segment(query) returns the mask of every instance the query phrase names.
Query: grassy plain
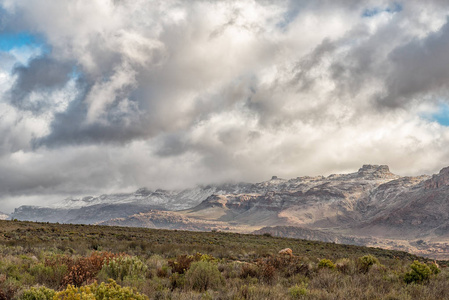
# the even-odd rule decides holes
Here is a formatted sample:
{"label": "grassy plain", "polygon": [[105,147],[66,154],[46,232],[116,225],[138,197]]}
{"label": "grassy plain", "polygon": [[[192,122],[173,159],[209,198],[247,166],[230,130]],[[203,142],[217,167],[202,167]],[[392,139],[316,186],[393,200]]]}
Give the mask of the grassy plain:
{"label": "grassy plain", "polygon": [[[89,289],[93,299],[106,299],[104,289],[117,294],[111,298],[136,299],[213,299],[449,299],[449,271],[445,268],[445,262],[440,262],[441,271],[430,261],[404,252],[303,240],[273,237],[268,235],[249,235],[233,233],[172,231],[141,228],[39,223],[15,221],[0,221],[0,299],[73,299],[82,294],[82,289]],[[292,248],[294,257],[277,254],[283,248]]]}

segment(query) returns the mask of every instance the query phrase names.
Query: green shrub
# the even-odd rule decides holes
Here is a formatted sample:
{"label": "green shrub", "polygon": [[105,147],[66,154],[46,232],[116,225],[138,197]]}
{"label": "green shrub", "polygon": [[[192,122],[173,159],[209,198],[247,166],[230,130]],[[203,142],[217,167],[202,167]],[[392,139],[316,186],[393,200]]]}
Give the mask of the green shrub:
{"label": "green shrub", "polygon": [[43,263],[39,263],[30,268],[30,274],[33,275],[37,283],[45,285],[52,288],[59,288],[64,277],[68,270],[68,266],[64,264],[58,265],[48,266]]}
{"label": "green shrub", "polygon": [[188,255],[180,255],[174,260],[170,260],[169,259],[168,264],[171,268],[172,273],[176,273],[183,274],[189,269],[192,262],[203,261],[213,262],[217,262],[217,259],[212,256],[213,255],[204,254],[197,252],[196,254],[187,256]]}
{"label": "green shrub", "polygon": [[170,277],[170,281],[172,291],[173,290],[177,288],[183,288],[185,285],[186,281],[185,276],[185,274],[173,273]]}
{"label": "green shrub", "polygon": [[148,297],[137,292],[127,287],[122,287],[115,282],[114,280],[110,280],[108,284],[103,283],[99,285],[96,283],[89,285],[76,288],[70,284],[64,291],[58,292],[54,295],[54,300],[104,300],[109,299],[132,300],[147,300]]}
{"label": "green shrub", "polygon": [[357,261],[357,265],[359,270],[364,273],[368,272],[369,268],[373,265],[375,264],[379,264],[379,261],[375,256],[371,255],[364,255],[366,256],[359,257]]}
{"label": "green shrub", "polygon": [[200,261],[198,262],[193,262],[188,270],[185,275],[188,286],[193,289],[199,291],[205,291],[211,288],[217,288],[223,284],[224,280],[216,265],[213,263],[205,261]]}
{"label": "green shrub", "polygon": [[338,271],[344,274],[348,274],[350,273],[352,268],[351,269],[352,263],[351,265],[351,260],[347,258],[342,258],[344,259],[339,259],[336,263],[336,267]]}
{"label": "green shrub", "polygon": [[23,300],[52,300],[56,292],[52,289],[46,288],[47,287],[43,287],[37,288],[33,287],[24,292],[21,298]]}
{"label": "green shrub", "polygon": [[241,286],[239,292],[243,299],[254,299],[256,295],[257,288],[255,285],[251,285],[249,286],[245,284],[246,285]]}
{"label": "green shrub", "polygon": [[98,277],[106,277],[105,279],[110,278],[114,280],[118,280],[122,281],[126,278],[145,278],[148,271],[148,267],[137,257],[133,256],[123,256],[112,259],[108,263],[104,264]]}
{"label": "green shrub", "polygon": [[7,278],[11,280],[11,282],[17,283],[19,286],[28,285],[32,285],[34,282],[34,278],[28,271],[30,265],[26,260],[25,262],[22,258],[12,257],[10,259],[6,260],[5,264],[1,266],[0,270],[0,274],[7,274]]}
{"label": "green shrub", "polygon": [[307,295],[307,285],[301,284],[303,285],[296,285],[288,289],[289,293],[289,294],[292,299],[298,299],[302,297]]}
{"label": "green shrub", "polygon": [[428,264],[428,265],[431,270],[432,274],[436,275],[440,273],[441,271],[437,264],[435,263],[432,263]]}
{"label": "green shrub", "polygon": [[195,259],[195,261],[204,261],[213,262],[217,262],[217,259],[212,256],[213,255],[197,253],[194,257]]}
{"label": "green shrub", "polygon": [[321,259],[318,264],[318,268],[323,269],[321,268],[335,269],[336,267],[336,266],[331,260],[327,259]]}
{"label": "green shrub", "polygon": [[407,272],[404,277],[404,280],[407,284],[412,283],[421,283],[429,280],[432,273],[431,269],[427,265],[416,260],[410,265],[411,271]]}

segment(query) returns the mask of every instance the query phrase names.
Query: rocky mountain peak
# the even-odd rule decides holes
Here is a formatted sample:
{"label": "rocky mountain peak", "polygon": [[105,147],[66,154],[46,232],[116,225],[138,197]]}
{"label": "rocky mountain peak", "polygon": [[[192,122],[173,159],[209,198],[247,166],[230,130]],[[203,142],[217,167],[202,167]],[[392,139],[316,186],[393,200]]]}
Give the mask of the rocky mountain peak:
{"label": "rocky mountain peak", "polygon": [[449,167],[444,167],[446,168],[441,169],[439,173],[439,175],[448,175],[449,173]]}
{"label": "rocky mountain peak", "polygon": [[360,177],[384,178],[388,178],[395,177],[397,176],[392,173],[391,173],[388,166],[386,165],[373,165],[368,164],[364,165],[358,170],[357,175]]}
{"label": "rocky mountain peak", "polygon": [[446,168],[441,169],[439,173],[432,176],[432,178],[426,181],[425,186],[426,189],[434,189],[449,185],[449,167],[444,167]]}

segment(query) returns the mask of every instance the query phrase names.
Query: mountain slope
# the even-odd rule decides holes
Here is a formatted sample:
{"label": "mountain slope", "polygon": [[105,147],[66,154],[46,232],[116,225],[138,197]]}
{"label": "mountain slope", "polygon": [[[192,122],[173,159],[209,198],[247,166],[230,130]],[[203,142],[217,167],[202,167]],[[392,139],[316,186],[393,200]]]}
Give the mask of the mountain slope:
{"label": "mountain slope", "polygon": [[[399,249],[430,256],[449,258],[445,251],[449,249],[449,168],[442,169],[439,174],[431,176],[403,177],[391,173],[388,167],[383,165],[365,165],[356,172],[348,174],[334,174],[329,176],[301,177],[288,180],[274,176],[271,180],[253,184],[242,183],[203,187],[182,191],[150,191],[142,189],[133,194],[113,195],[78,200],[77,205],[88,202],[90,205],[74,208],[44,208],[23,207],[16,209],[13,217],[21,219],[31,219],[40,217],[42,221],[50,220],[57,215],[59,222],[87,223],[158,228],[198,230],[205,231],[212,230],[267,233],[279,235]],[[185,209],[173,211],[166,210],[177,206]]]}

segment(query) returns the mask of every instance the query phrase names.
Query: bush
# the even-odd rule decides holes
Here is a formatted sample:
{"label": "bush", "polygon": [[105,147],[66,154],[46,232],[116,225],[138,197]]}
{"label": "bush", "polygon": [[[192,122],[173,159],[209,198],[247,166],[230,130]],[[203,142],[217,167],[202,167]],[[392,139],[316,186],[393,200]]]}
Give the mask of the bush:
{"label": "bush", "polygon": [[93,280],[98,273],[102,268],[104,263],[108,263],[112,259],[119,256],[109,252],[94,252],[88,257],[82,257],[76,260],[73,260],[68,263],[68,267],[69,267],[67,275],[65,275],[62,281],[62,286],[73,285],[79,287],[85,282]]}
{"label": "bush", "polygon": [[68,268],[66,264],[54,265],[50,266],[43,263],[39,263],[30,268],[30,274],[33,275],[36,280],[36,282],[55,289],[60,287],[64,276],[68,273]]}
{"label": "bush", "polygon": [[273,284],[275,280],[276,274],[276,268],[273,266],[269,264],[263,264],[265,265],[261,265],[261,276],[264,282],[269,284]]}
{"label": "bush", "polygon": [[321,259],[318,264],[318,268],[323,269],[321,268],[335,269],[336,267],[334,263],[332,261],[328,259]]}
{"label": "bush", "polygon": [[110,299],[133,300],[146,300],[149,298],[127,287],[122,287],[115,282],[114,280],[110,280],[108,284],[102,283],[100,286],[96,283],[90,285],[84,286],[77,288],[72,285],[70,285],[63,291],[56,293],[53,299],[56,300],[97,300]]}
{"label": "bush", "polygon": [[26,300],[52,300],[55,294],[55,291],[51,289],[44,287],[37,288],[33,287],[28,290],[25,291],[22,296],[21,299]]}
{"label": "bush", "polygon": [[250,277],[255,277],[255,278],[259,276],[259,271],[257,266],[253,264],[245,263],[242,267],[240,274],[240,278],[244,279]]}
{"label": "bush", "polygon": [[104,264],[98,277],[106,277],[105,279],[110,278],[114,280],[118,280],[122,281],[126,278],[145,278],[148,272],[148,268],[138,257],[132,256],[121,256],[123,257],[118,257],[111,260],[108,263]]}
{"label": "bush", "polygon": [[441,271],[439,267],[436,263],[432,263],[428,264],[428,265],[431,270],[432,274],[436,275],[440,273]]}
{"label": "bush", "polygon": [[351,260],[348,259],[348,258],[344,258],[339,260],[336,262],[336,267],[338,271],[344,274],[349,274],[351,270]]}
{"label": "bush", "polygon": [[168,263],[172,270],[172,273],[176,273],[183,274],[189,269],[191,264],[194,260],[194,256],[181,255],[176,258],[176,260],[169,260]]}
{"label": "bush", "polygon": [[203,254],[197,252],[196,254],[187,256],[188,255],[182,255],[178,256],[175,260],[169,260],[168,263],[172,270],[172,273],[176,273],[183,274],[189,269],[192,262],[203,261],[213,262],[217,262],[217,259],[212,256],[213,255]]}
{"label": "bush", "polygon": [[302,297],[307,295],[307,285],[299,285],[301,286],[296,285],[288,289],[289,293],[289,294],[292,299],[298,299]]}
{"label": "bush", "polygon": [[431,269],[427,265],[416,260],[410,265],[411,271],[407,272],[404,277],[404,280],[407,284],[412,283],[421,283],[429,280],[432,273]]}
{"label": "bush", "polygon": [[364,255],[366,256],[359,257],[357,261],[357,265],[359,270],[364,273],[368,272],[369,268],[373,265],[375,264],[379,264],[379,260],[375,257],[372,255]]}
{"label": "bush", "polygon": [[170,276],[170,281],[172,291],[173,290],[177,288],[183,288],[185,285],[185,280],[186,282],[185,275],[185,274],[174,273]]}
{"label": "bush", "polygon": [[199,291],[205,291],[211,288],[217,288],[223,284],[224,280],[216,265],[213,263],[205,261],[200,261],[198,262],[193,262],[189,270],[185,273],[186,282],[190,288]]}
{"label": "bush", "polygon": [[168,266],[164,265],[166,266],[163,266],[157,269],[156,274],[159,277],[164,278],[168,276]]}

